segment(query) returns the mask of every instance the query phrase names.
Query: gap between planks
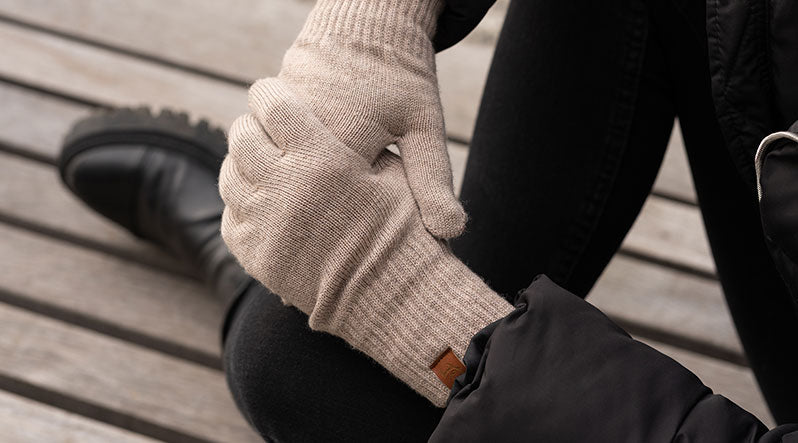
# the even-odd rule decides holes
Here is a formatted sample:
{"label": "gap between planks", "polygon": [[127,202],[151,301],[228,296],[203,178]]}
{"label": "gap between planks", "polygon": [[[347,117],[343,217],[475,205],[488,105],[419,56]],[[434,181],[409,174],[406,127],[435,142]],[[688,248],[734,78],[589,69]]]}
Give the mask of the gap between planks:
{"label": "gap between planks", "polygon": [[0,355],[0,387],[109,424],[159,439],[170,441],[259,441],[236,408],[221,373],[121,341],[0,303]]}

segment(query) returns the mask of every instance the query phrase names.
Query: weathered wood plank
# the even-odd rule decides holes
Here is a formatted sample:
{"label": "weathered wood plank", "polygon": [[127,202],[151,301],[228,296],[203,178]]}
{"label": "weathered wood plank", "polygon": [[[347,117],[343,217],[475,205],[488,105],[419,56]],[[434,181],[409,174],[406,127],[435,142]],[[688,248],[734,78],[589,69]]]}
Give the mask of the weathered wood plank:
{"label": "weathered wood plank", "polygon": [[711,346],[723,355],[741,361],[743,352],[723,296],[721,288],[717,282],[684,274],[680,272],[657,266],[653,266],[621,256],[616,255],[590,294],[587,300],[624,325],[632,323],[670,334],[678,341],[684,341],[683,346]]}
{"label": "weathered wood plank", "polygon": [[0,224],[0,267],[2,274],[0,289],[33,302],[55,307],[109,323],[142,335],[164,340],[197,352],[214,356],[219,355],[219,339],[218,330],[222,310],[203,286],[191,280],[174,276],[105,254],[50,239],[26,231]]}
{"label": "weathered wood plank", "polygon": [[[140,0],[136,2],[85,0],[56,5],[44,1],[4,0],[0,6],[0,12],[6,16],[79,37],[103,42],[128,50],[157,55],[181,64],[218,73],[233,78],[256,78],[276,71],[284,52],[293,42],[314,2],[300,0],[264,3],[257,0],[239,0],[234,7],[209,0],[173,0],[167,6],[154,0]],[[466,38],[465,43],[488,46],[494,45],[510,0],[499,0],[475,30]]]}
{"label": "weathered wood plank", "polygon": [[641,340],[650,346],[668,355],[694,373],[709,387],[717,394],[725,396],[755,416],[769,427],[775,426],[775,422],[759,390],[753,374],[750,369],[731,364],[651,340]]}
{"label": "weathered wood plank", "polygon": [[141,0],[134,2],[119,0],[80,0],[53,4],[43,0],[26,1],[4,0],[0,6],[2,14],[62,32],[100,41],[126,49],[157,55],[181,64],[218,73],[229,77],[250,80],[277,72],[284,52],[293,42],[314,2],[310,1],[280,1],[238,0],[234,5],[208,0],[172,0],[167,4],[154,0]]}
{"label": "weathered wood plank", "polygon": [[140,105],[171,106],[194,112],[226,127],[230,125],[234,118],[247,110],[246,89],[237,86],[140,60],[5,24],[0,24],[0,38],[4,43],[4,50],[0,52],[0,75],[31,82],[43,88],[51,88],[92,100],[115,105]]}
{"label": "weathered wood plank", "polygon": [[41,442],[66,443],[74,442],[89,443],[106,443],[110,442],[129,443],[153,443],[157,441],[146,437],[74,414],[6,392],[0,391],[0,427],[3,441],[7,443],[22,443]]}
{"label": "weathered wood plank", "polygon": [[0,304],[0,372],[6,377],[88,402],[121,414],[177,431],[189,436],[220,441],[258,441],[234,405],[220,372],[196,365],[114,339],[9,306]]}
{"label": "weathered wood plank", "polygon": [[68,131],[73,122],[90,114],[92,110],[85,106],[74,104],[48,96],[19,88],[8,84],[0,83],[0,103],[4,104],[0,110],[0,142],[28,150],[33,156],[54,161],[58,154],[57,148],[62,138]]}
{"label": "weathered wood plank", "polygon": [[662,194],[670,196],[686,202],[697,203],[697,199],[682,136],[681,130],[677,120],[674,126],[666,153],[661,168],[654,186],[654,190]]}
{"label": "weathered wood plank", "polygon": [[652,196],[646,202],[638,218],[626,238],[622,246],[625,250],[657,259],[684,265],[707,274],[715,274],[715,267],[704,228],[700,212],[696,207]]}

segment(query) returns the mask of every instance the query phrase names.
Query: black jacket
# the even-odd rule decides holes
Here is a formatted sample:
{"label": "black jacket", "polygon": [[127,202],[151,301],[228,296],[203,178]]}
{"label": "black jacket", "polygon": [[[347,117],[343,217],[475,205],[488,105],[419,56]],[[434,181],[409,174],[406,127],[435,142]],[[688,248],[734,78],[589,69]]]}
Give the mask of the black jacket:
{"label": "black jacket", "polygon": [[754,155],[761,141],[771,133],[785,130],[798,119],[798,2],[790,0],[707,0],[707,26],[710,69],[716,113],[728,146],[740,172],[754,191],[755,187]]}
{"label": "black jacket", "polygon": [[[722,396],[715,395],[689,371],[666,356],[633,339],[592,306],[541,276],[519,297],[514,313],[479,332],[473,339],[464,358],[468,370],[455,383],[447,409],[430,442],[535,441],[647,442],[652,441],[746,442],[798,442],[798,425],[785,425],[769,431],[757,419]],[[798,118],[798,0],[706,0],[709,62],[716,113],[732,157],[753,193],[761,182],[763,224],[774,259],[798,303],[798,171],[798,141],[779,136],[764,144],[755,167],[754,157],[760,142],[772,133],[784,130]],[[495,0],[448,0],[434,41],[440,51],[456,43],[475,27]],[[798,123],[791,129],[798,135]]]}
{"label": "black jacket", "polygon": [[430,442],[671,442],[798,442],[798,425],[785,425],[769,431],[760,421],[722,396],[715,395],[693,374],[675,361],[644,344],[634,340],[589,303],[559,287],[543,275],[518,297],[515,311],[479,332],[473,339],[463,359],[468,371],[456,380],[447,408]]}

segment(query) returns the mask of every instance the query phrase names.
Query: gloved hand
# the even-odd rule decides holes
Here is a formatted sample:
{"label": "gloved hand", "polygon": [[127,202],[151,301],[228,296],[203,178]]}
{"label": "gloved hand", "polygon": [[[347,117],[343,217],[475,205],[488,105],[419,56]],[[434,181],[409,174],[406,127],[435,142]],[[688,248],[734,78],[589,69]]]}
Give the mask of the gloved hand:
{"label": "gloved hand", "polygon": [[[453,238],[463,232],[467,216],[453,192],[452,175],[447,151],[442,110],[437,82],[434,51],[431,41],[439,14],[443,8],[444,0],[319,0],[296,41],[286,54],[278,77],[307,105],[330,133],[369,162],[373,162],[386,146],[395,143],[401,152],[407,178],[426,227],[434,235],[440,238]],[[275,122],[274,125],[285,125],[289,122]]]}
{"label": "gloved hand", "polygon": [[285,301],[308,314],[310,327],[337,335],[378,362],[405,383],[438,406],[444,406],[449,390],[441,381],[452,374],[444,373],[440,381],[429,367],[449,348],[461,359],[471,337],[483,327],[511,312],[512,306],[495,293],[453,255],[445,242],[432,236],[424,226],[400,158],[385,149],[374,159],[344,144],[313,111],[304,99],[283,79],[268,79],[257,82],[250,90],[250,113],[237,119],[230,131],[228,154],[221,168],[220,191],[226,205],[222,221],[222,234],[229,248],[248,272]]}

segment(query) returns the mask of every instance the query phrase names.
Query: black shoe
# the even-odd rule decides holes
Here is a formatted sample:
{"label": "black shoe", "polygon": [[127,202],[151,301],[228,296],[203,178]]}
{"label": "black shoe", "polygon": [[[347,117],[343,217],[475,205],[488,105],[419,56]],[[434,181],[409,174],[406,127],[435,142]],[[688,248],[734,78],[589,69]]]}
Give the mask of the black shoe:
{"label": "black shoe", "polygon": [[203,121],[192,125],[186,115],[165,111],[154,117],[148,109],[119,109],[79,121],[65,138],[58,166],[63,181],[71,191],[96,211],[126,228],[136,236],[154,242],[185,263],[214,288],[215,293],[228,305],[252,282],[225,247],[220,234],[221,215],[224,206],[217,189],[217,180],[221,164],[227,149],[224,133]]}

